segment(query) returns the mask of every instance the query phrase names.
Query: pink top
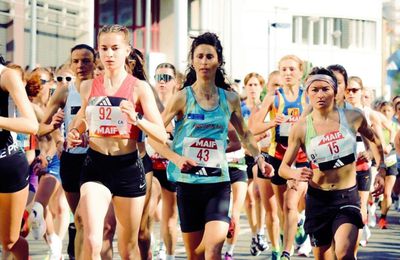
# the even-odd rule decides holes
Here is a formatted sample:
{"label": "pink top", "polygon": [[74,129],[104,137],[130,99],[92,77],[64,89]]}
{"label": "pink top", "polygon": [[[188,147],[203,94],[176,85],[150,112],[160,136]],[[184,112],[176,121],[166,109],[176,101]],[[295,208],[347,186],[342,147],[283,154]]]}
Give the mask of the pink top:
{"label": "pink top", "polygon": [[[122,113],[119,107],[121,100],[127,100],[133,103],[133,95],[138,79],[129,74],[127,76],[119,88],[112,96],[108,96],[105,91],[104,82],[104,76],[100,75],[93,80],[89,101],[86,111],[89,127],[89,136],[94,137],[107,137],[127,139],[139,139],[141,131],[138,127],[128,123],[126,115]],[[135,104],[135,111],[142,114],[144,113],[140,104]]]}

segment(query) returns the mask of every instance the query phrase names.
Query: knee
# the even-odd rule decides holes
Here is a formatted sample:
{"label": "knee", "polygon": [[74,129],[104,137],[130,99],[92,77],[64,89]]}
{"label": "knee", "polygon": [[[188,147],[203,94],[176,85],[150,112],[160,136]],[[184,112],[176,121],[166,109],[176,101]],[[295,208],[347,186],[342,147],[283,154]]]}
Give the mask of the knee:
{"label": "knee", "polygon": [[119,253],[121,257],[121,259],[131,259],[131,256],[134,255],[134,252],[137,251],[138,244],[138,240],[133,238],[134,239],[130,240],[128,245],[122,245],[122,243],[119,247]]}
{"label": "knee", "polygon": [[274,224],[278,224],[279,222],[279,218],[277,212],[275,212],[267,211],[267,216],[266,221],[268,221],[274,225]]}
{"label": "knee", "polygon": [[221,255],[222,248],[222,244],[220,245],[214,245],[206,247],[205,252],[205,258],[208,259],[220,259]]}
{"label": "knee", "polygon": [[250,198],[249,196],[249,198],[245,200],[245,204],[246,208],[250,209],[254,207],[255,203],[255,202],[254,198]]}
{"label": "knee", "polygon": [[83,230],[83,221],[81,216],[78,212],[77,210],[74,217],[75,228],[76,226],[77,231],[79,231]]}
{"label": "knee", "polygon": [[116,225],[113,223],[109,223],[105,222],[104,225],[103,230],[103,234],[104,240],[112,240],[114,236],[116,228]]}
{"label": "knee", "polygon": [[86,249],[92,255],[100,255],[102,247],[102,241],[101,239],[91,235],[84,237],[84,242]]}

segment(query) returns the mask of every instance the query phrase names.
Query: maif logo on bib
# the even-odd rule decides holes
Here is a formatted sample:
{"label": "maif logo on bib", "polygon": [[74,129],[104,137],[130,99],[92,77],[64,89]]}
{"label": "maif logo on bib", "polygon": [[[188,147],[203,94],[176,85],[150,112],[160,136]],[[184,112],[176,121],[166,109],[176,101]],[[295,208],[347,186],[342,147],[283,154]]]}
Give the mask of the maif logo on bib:
{"label": "maif logo on bib", "polygon": [[214,149],[218,149],[218,147],[215,140],[213,139],[205,138],[201,138],[203,139],[198,139],[198,141],[197,141],[190,146],[192,147],[199,148]]}
{"label": "maif logo on bib", "polygon": [[328,143],[331,142],[339,140],[344,138],[341,132],[335,131],[333,132],[331,132],[324,135],[321,140],[319,144],[319,145],[323,145]]}

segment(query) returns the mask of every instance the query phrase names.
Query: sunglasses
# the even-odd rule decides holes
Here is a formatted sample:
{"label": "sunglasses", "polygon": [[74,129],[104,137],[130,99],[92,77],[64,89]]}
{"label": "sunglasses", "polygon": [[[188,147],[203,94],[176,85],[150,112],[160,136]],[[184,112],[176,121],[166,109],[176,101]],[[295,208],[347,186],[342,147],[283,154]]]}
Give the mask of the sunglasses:
{"label": "sunglasses", "polygon": [[41,85],[43,85],[47,83],[51,82],[51,80],[41,79],[40,80]]}
{"label": "sunglasses", "polygon": [[174,77],[168,74],[156,74],[154,77],[156,82],[165,81],[163,82],[168,82],[173,79],[174,79]]}
{"label": "sunglasses", "polygon": [[351,93],[356,93],[360,90],[362,89],[359,88],[347,88],[346,91],[348,93],[353,92]]}
{"label": "sunglasses", "polygon": [[64,76],[66,77],[62,76],[57,76],[56,78],[57,82],[64,82],[62,81],[70,82],[75,78],[71,76]]}

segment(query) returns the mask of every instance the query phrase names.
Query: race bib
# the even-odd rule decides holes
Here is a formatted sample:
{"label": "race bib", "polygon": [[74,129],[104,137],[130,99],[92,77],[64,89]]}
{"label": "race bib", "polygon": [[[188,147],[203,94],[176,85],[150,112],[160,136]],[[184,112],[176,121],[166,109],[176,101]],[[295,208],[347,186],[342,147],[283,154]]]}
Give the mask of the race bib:
{"label": "race bib", "polygon": [[121,109],[119,107],[101,106],[95,106],[91,108],[91,114],[89,124],[89,135],[92,137],[110,137],[125,138],[129,138],[129,132],[127,120],[126,115],[122,113]]}
{"label": "race bib", "polygon": [[183,156],[184,156],[193,160],[201,167],[212,168],[221,168],[221,163],[225,161],[224,155],[225,151],[224,144],[222,140],[217,140],[209,138],[199,138],[185,137],[183,141]]}
{"label": "race bib", "polygon": [[294,123],[298,121],[299,120],[299,116],[295,116],[291,115],[292,116],[285,116],[285,121],[280,124],[280,131],[279,133],[281,137],[288,137],[291,129]]}
{"label": "race bib", "polygon": [[387,167],[393,166],[393,165],[397,163],[397,158],[395,150],[394,149],[387,155],[385,155],[384,162]]}
{"label": "race bib", "polygon": [[128,124],[126,114],[123,113],[119,106],[121,102],[126,99],[118,97],[111,97],[103,96],[101,97],[93,97],[89,100],[89,104],[86,109],[87,116],[88,120],[89,134],[90,137],[108,137],[126,139],[133,138],[133,134],[131,130],[132,125]]}
{"label": "race bib", "polygon": [[338,131],[334,131],[324,135],[318,136],[311,139],[309,147],[311,147],[311,153],[310,158],[313,164],[317,165],[322,171],[332,169],[339,168],[347,164],[354,162],[355,158],[353,142],[350,138],[352,137],[347,137]]}

